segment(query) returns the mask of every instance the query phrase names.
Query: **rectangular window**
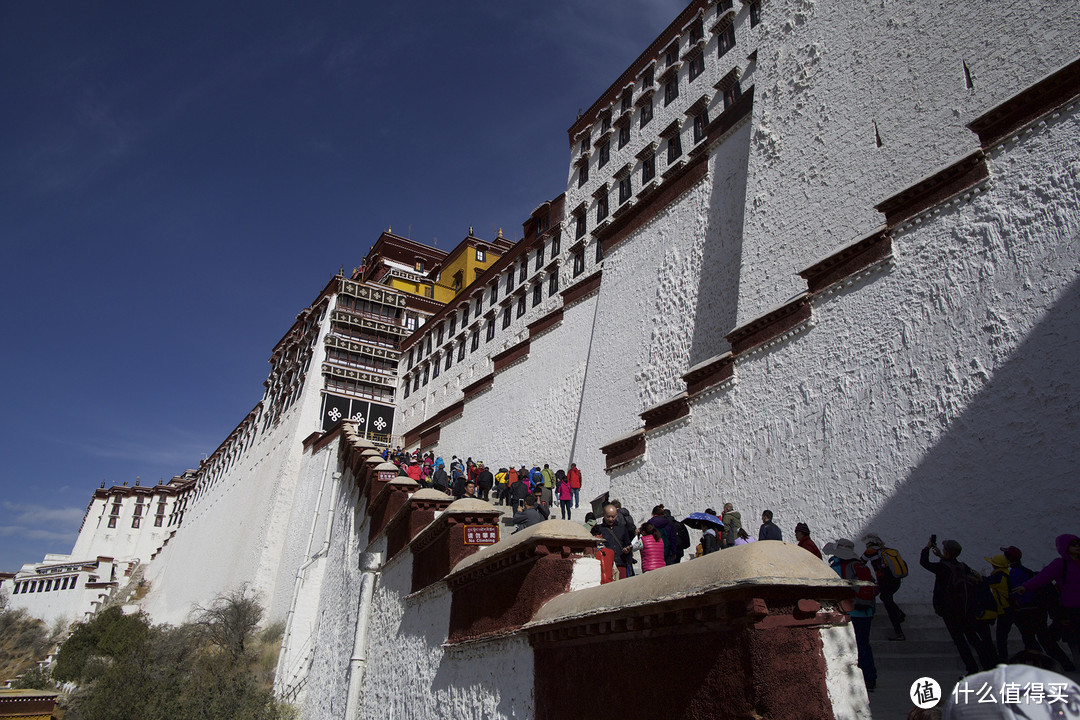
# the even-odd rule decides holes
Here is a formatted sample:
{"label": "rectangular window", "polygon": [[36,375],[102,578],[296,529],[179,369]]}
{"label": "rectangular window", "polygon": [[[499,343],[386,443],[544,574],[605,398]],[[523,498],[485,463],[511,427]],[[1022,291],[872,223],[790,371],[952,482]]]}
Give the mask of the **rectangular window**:
{"label": "rectangular window", "polygon": [[444,329],[441,323],[437,330],[437,336],[436,345],[442,345],[444,337]]}
{"label": "rectangular window", "polygon": [[693,125],[693,135],[695,144],[705,139],[706,135],[706,128],[709,122],[707,111],[705,108],[702,112],[694,116]]}
{"label": "rectangular window", "polygon": [[433,361],[432,366],[432,379],[435,379],[439,377],[441,367],[438,356],[436,356]]}
{"label": "rectangular window", "polygon": [[553,235],[551,243],[551,258],[554,259],[558,255],[560,251],[561,233],[557,233]]}
{"label": "rectangular window", "polygon": [[163,518],[162,516],[157,516],[155,517],[154,526],[156,527],[160,527],[162,526]]}
{"label": "rectangular window", "polygon": [[700,20],[691,26],[689,41],[691,45],[698,43],[703,37],[703,27]]}
{"label": "rectangular window", "polygon": [[505,293],[510,294],[513,288],[514,273],[512,268],[506,275],[506,284]]}
{"label": "rectangular window", "polygon": [[479,343],[479,330],[473,330],[471,337],[471,341],[470,352],[474,352],[478,349]]}
{"label": "rectangular window", "polygon": [[629,123],[627,122],[621,125],[619,129],[618,147],[621,148],[628,144],[630,137],[630,132]]}
{"label": "rectangular window", "polygon": [[544,252],[545,250],[544,243],[541,242],[538,247],[536,251],[535,262],[535,269],[537,270],[541,269],[544,261]]}
{"label": "rectangular window", "polygon": [[576,216],[575,229],[575,239],[579,239],[585,235],[586,231],[586,218],[583,213]]}
{"label": "rectangular window", "polygon": [[669,68],[675,64],[678,60],[678,47],[677,43],[667,50],[665,57],[665,67]]}
{"label": "rectangular window", "polygon": [[535,226],[536,234],[539,235],[546,231],[549,226],[549,218],[547,214],[536,219]]}
{"label": "rectangular window", "polygon": [[457,317],[455,312],[450,314],[449,324],[448,335],[452,336],[456,331],[456,323]]}
{"label": "rectangular window", "polygon": [[729,51],[734,48],[736,44],[734,25],[730,25],[718,35],[718,57],[723,57]]}
{"label": "rectangular window", "polygon": [[640,112],[640,128],[644,128],[651,120],[653,116],[653,99],[650,97],[642,104]]}
{"label": "rectangular window", "polygon": [[137,517],[141,517],[143,509],[143,507],[141,504],[137,504],[134,508],[134,516]]}
{"label": "rectangular window", "polygon": [[581,141],[580,146],[580,152],[583,154],[589,151],[591,140],[591,131],[586,131]]}
{"label": "rectangular window", "polygon": [[522,258],[519,271],[519,283],[525,281],[527,276],[528,270],[528,264],[527,257]]}
{"label": "rectangular window", "polygon": [[610,144],[608,140],[605,140],[598,148],[598,169],[603,167],[610,161]]}
{"label": "rectangular window", "polygon": [[516,316],[519,318],[525,314],[526,310],[526,297],[524,291],[518,298],[517,305],[517,309]]}
{"label": "rectangular window", "polygon": [[655,154],[651,152],[642,160],[642,183],[643,185],[651,181],[655,176]]}
{"label": "rectangular window", "polygon": [[421,378],[419,371],[414,377],[413,382],[413,392],[419,390]]}
{"label": "rectangular window", "polygon": [[132,528],[136,528],[136,529],[140,527],[141,518],[139,517],[135,517],[132,521]]}
{"label": "rectangular window", "polygon": [[488,318],[486,325],[486,341],[489,342],[495,337],[495,327],[494,318]]}
{"label": "rectangular window", "polygon": [[584,270],[584,252],[583,248],[580,248],[575,251],[573,259],[573,276],[576,277],[580,275]]}
{"label": "rectangular window", "polygon": [[69,589],[74,589],[76,586],[78,579],[77,577],[73,578],[72,577],[72,581],[69,587]]}
{"label": "rectangular window", "polygon": [[445,349],[445,362],[444,369],[448,371],[452,367],[453,359],[453,350],[452,346]]}
{"label": "rectangular window", "polygon": [[468,324],[469,320],[470,307],[468,303],[465,303],[462,308],[462,317],[461,324],[463,328]]}
{"label": "rectangular window", "polygon": [[481,314],[482,310],[482,305],[483,299],[482,295],[477,295],[475,299],[475,314],[478,319]]}
{"label": "rectangular window", "polygon": [[741,90],[738,81],[735,81],[731,86],[724,90],[724,105],[725,109],[729,108],[741,95]]}
{"label": "rectangular window", "polygon": [[672,163],[682,155],[681,140],[681,134],[677,132],[668,139],[667,146],[667,159],[668,165]]}
{"label": "rectangular window", "polygon": [[608,208],[608,191],[606,185],[597,197],[597,223],[603,221],[607,216],[609,211]]}
{"label": "rectangular window", "polygon": [[595,245],[595,263],[598,264],[603,260],[603,249],[602,242],[597,238]]}
{"label": "rectangular window", "polygon": [[508,304],[504,309],[502,315],[502,328],[505,329],[509,327],[511,323],[512,315],[512,309]]}
{"label": "rectangular window", "polygon": [[632,195],[632,185],[630,176],[627,176],[619,180],[619,202],[621,206],[630,199]]}
{"label": "rectangular window", "polygon": [[423,374],[422,385],[425,386],[428,384],[430,377],[430,368],[429,364],[425,363],[423,367]]}
{"label": "rectangular window", "polygon": [[688,68],[688,80],[691,82],[703,73],[705,65],[704,54],[703,52],[699,52],[696,56],[690,60]]}
{"label": "rectangular window", "polygon": [[611,113],[607,112],[601,119],[601,133],[605,133],[610,130],[611,126]]}
{"label": "rectangular window", "polygon": [[650,65],[642,74],[642,86],[643,90],[647,89],[654,84],[654,66]]}
{"label": "rectangular window", "polygon": [[587,183],[589,176],[589,167],[588,158],[584,157],[580,163],[578,177],[578,188],[582,187]]}
{"label": "rectangular window", "polygon": [[110,516],[108,522],[108,527],[111,528],[115,528],[117,519],[115,516]]}
{"label": "rectangular window", "polygon": [[459,342],[457,360],[459,362],[463,361],[465,356],[466,347],[464,337]]}
{"label": "rectangular window", "polygon": [[533,287],[533,291],[532,306],[535,307],[541,303],[542,299],[542,286],[541,282],[537,282]]}
{"label": "rectangular window", "polygon": [[476,262],[486,262],[486,254],[485,250],[481,249],[476,249]]}
{"label": "rectangular window", "polygon": [[430,335],[428,335],[425,340],[425,349],[424,354],[425,356],[430,355],[432,348],[432,339]]}
{"label": "rectangular window", "polygon": [[[490,297],[489,304],[493,306],[497,302],[498,294],[498,283],[493,283],[490,288]],[[441,343],[441,337],[440,339],[440,345]]]}
{"label": "rectangular window", "polygon": [[679,94],[678,77],[677,73],[673,72],[672,76],[665,85],[665,106],[677,99]]}
{"label": "rectangular window", "polygon": [[553,297],[558,291],[558,285],[559,275],[556,267],[549,275],[549,282],[548,293],[549,297]]}
{"label": "rectangular window", "polygon": [[759,24],[761,17],[761,2],[758,0],[751,3],[749,7],[750,23],[751,28],[755,27]]}

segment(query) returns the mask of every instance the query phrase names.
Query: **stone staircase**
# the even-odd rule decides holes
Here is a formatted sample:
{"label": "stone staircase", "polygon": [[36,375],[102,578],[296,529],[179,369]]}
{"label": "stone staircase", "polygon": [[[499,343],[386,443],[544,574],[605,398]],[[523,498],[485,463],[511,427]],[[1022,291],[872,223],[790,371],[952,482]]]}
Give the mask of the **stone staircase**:
{"label": "stone staircase", "polygon": [[[869,695],[874,720],[904,719],[913,705],[909,695],[912,684],[921,677],[933,677],[942,688],[942,693],[947,695],[960,677],[964,675],[964,667],[943,623],[928,604],[905,603],[902,593],[897,602],[907,616],[903,626],[906,641],[888,641],[893,632],[883,606],[878,602],[871,634],[871,642],[878,674],[877,689]],[[1014,639],[1015,649],[1020,650],[1018,634]]]}

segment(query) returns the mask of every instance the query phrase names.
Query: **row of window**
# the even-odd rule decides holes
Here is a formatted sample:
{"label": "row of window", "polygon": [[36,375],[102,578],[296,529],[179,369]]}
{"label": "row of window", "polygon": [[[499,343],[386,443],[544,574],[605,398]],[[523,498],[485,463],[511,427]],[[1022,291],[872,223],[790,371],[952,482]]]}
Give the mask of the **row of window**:
{"label": "row of window", "polygon": [[[441,372],[450,370],[454,362],[455,353],[453,343],[442,350],[442,357],[437,356],[433,362],[427,363],[410,378],[406,377],[402,386],[403,398],[407,398],[421,387],[438,378]],[[484,325],[485,341],[489,342],[494,339],[496,332],[496,317],[501,317],[501,329],[509,328],[514,317],[521,318],[527,311],[529,292],[519,294],[516,303],[505,305],[497,316],[488,317]],[[475,327],[469,334],[458,339],[456,345],[457,362],[462,362],[465,358],[467,341],[470,353],[477,351],[480,344],[480,327]],[[584,246],[580,245],[573,253],[573,278],[581,275],[585,270]],[[543,284],[538,282],[533,285],[531,293],[531,306],[537,308],[543,301]],[[552,297],[559,292],[559,274],[557,269],[550,273],[548,280],[548,296]],[[596,241],[595,259],[598,264],[603,259],[601,242]],[[439,327],[437,347],[441,346],[443,336]],[[430,334],[422,343],[430,349]]]}
{"label": "row of window", "polygon": [[[669,105],[679,97],[678,69],[681,65],[678,42],[674,42],[665,55],[665,69],[661,74],[664,84],[664,105]],[[638,100],[638,129],[644,129],[651,121],[654,115],[652,88],[655,82],[655,65],[651,64],[641,73],[641,94]],[[618,126],[618,149],[625,147],[630,141],[631,110],[633,105],[633,88],[627,88],[621,99],[621,117],[615,122]],[[591,145],[591,129],[581,140],[580,150],[581,156],[577,185],[582,188],[589,180],[589,162],[588,155]],[[722,57],[736,45],[734,23],[729,22],[724,30],[718,34],[718,58]],[[690,58],[688,65],[688,82],[692,82],[705,71],[705,54],[699,51]],[[597,147],[597,168],[603,168],[610,160],[610,140],[604,139]],[[702,24],[700,20],[690,27],[689,46],[691,49],[703,39]],[[749,4],[750,25],[754,28],[760,21],[760,0]],[[605,139],[612,126],[612,116],[609,112],[601,117],[600,137]],[[733,8],[733,0],[722,0],[717,7],[717,19]],[[733,100],[729,90],[724,93],[725,109]],[[695,117],[695,143],[700,139]]]}
{"label": "row of window", "polygon": [[[469,324],[470,312],[474,318],[480,316],[483,311],[485,293],[490,307],[498,303],[500,280],[496,280],[488,288],[486,293],[482,292],[475,295],[473,299],[460,306],[460,311],[450,312],[445,322],[440,322],[434,333],[430,333],[416,346],[409,351],[406,371],[412,370],[415,364],[431,354],[433,349],[442,346],[445,337],[452,337],[457,331],[459,314],[462,329]],[[521,260],[508,268],[505,275],[505,292],[508,296],[514,291],[516,277],[518,285],[528,281],[530,258],[538,272],[543,266],[549,249],[551,259],[555,259],[560,253],[560,237],[556,234],[551,240],[550,249],[542,239],[532,252],[522,256]],[[553,273],[553,277],[549,279],[549,296],[558,291],[558,280],[557,273]],[[534,288],[534,305],[540,303],[536,298],[538,288]],[[523,300],[519,300],[520,314],[524,313]],[[537,228],[542,234],[541,226],[538,220]]]}
{"label": "row of window", "polygon": [[341,366],[390,374],[396,374],[398,362],[384,358],[378,358],[341,349],[332,347],[327,349],[327,361]]}
{"label": "row of window", "polygon": [[78,576],[64,576],[66,577],[15,582],[13,592],[13,594],[25,594],[73,589],[77,586]]}
{"label": "row of window", "polygon": [[340,394],[372,400],[385,403],[393,403],[395,391],[391,388],[359,381],[328,375],[325,379],[325,389]]}

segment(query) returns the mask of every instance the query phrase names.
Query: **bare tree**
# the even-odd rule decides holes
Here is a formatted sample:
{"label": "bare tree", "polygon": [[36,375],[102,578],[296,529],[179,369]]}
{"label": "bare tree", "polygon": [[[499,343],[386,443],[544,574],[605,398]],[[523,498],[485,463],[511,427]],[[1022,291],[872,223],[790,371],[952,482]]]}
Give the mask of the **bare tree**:
{"label": "bare tree", "polygon": [[209,607],[196,606],[196,615],[195,624],[202,632],[208,641],[224,650],[235,662],[244,654],[247,641],[257,627],[263,616],[263,610],[254,591],[245,583],[230,593],[218,596]]}

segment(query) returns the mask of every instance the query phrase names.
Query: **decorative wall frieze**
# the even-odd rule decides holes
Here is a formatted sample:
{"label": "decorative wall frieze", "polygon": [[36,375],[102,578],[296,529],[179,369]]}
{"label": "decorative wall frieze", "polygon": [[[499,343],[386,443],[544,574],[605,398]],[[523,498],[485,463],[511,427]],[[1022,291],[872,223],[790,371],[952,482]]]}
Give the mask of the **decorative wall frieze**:
{"label": "decorative wall frieze", "polygon": [[874,207],[885,215],[888,226],[894,227],[906,220],[964,191],[988,177],[989,170],[985,160],[984,152],[980,149],[940,170],[897,194],[879,203]]}
{"label": "decorative wall frieze", "polygon": [[810,293],[818,293],[825,288],[891,256],[892,252],[891,237],[888,228],[882,227],[864,238],[838,251],[800,272],[799,275],[806,280]]}
{"label": "decorative wall frieze", "polygon": [[1025,89],[969,123],[967,127],[979,137],[981,146],[984,150],[1002,142],[1021,129],[1080,95],[1080,57]]}

